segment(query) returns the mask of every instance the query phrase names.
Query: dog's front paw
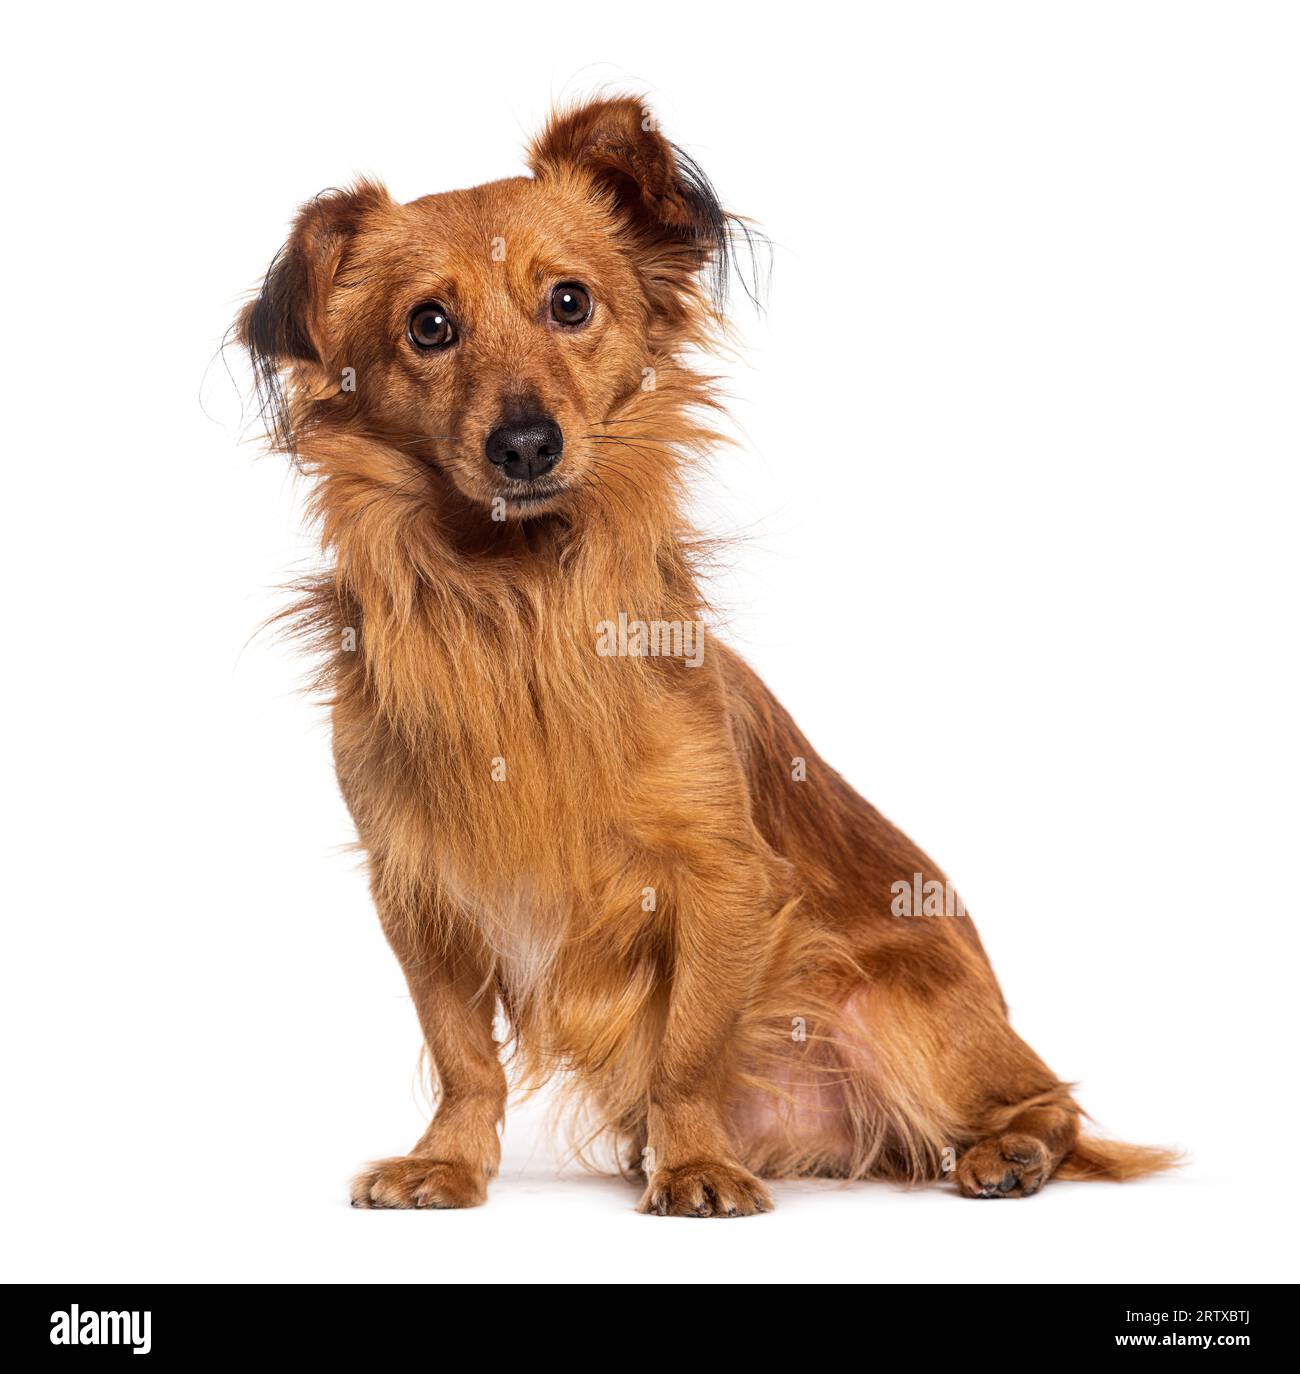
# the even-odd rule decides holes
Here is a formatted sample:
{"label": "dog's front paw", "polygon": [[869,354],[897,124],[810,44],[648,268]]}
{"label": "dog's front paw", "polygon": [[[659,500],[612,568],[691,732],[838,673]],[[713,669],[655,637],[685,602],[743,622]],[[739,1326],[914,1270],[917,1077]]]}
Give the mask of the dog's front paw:
{"label": "dog's front paw", "polygon": [[1048,1152],[1039,1140],[1026,1134],[1013,1133],[983,1141],[967,1150],[957,1163],[956,1181],[964,1196],[982,1198],[1029,1197],[1039,1190],[1049,1174]]}
{"label": "dog's front paw", "polygon": [[452,1162],[417,1156],[402,1156],[374,1162],[354,1179],[351,1192],[352,1206],[360,1208],[424,1208],[445,1209],[477,1206],[486,1201],[486,1177],[483,1171],[460,1162]]}
{"label": "dog's front paw", "polygon": [[715,1161],[701,1161],[670,1168],[659,1168],[654,1172],[638,1205],[638,1212],[663,1216],[722,1217],[747,1216],[772,1210],[773,1204],[769,1194],[757,1177],[738,1164]]}

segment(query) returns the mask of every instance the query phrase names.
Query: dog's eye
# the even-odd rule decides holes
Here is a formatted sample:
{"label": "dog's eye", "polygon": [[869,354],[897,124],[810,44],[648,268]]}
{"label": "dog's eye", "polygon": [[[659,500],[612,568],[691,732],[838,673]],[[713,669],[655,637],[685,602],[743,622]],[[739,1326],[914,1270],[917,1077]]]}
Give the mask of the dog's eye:
{"label": "dog's eye", "polygon": [[576,283],[563,283],[554,289],[551,296],[551,316],[557,323],[567,326],[575,326],[585,323],[592,313],[592,298],[586,288]]}
{"label": "dog's eye", "polygon": [[408,331],[411,341],[419,348],[429,350],[446,348],[456,341],[457,335],[455,327],[444,307],[436,303],[426,303],[419,306],[411,313],[408,324]]}

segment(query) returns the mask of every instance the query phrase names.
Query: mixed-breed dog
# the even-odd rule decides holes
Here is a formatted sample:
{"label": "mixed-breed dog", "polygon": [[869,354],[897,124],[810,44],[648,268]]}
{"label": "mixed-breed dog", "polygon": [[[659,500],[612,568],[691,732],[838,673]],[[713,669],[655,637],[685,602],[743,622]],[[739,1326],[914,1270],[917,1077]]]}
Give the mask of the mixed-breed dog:
{"label": "mixed-breed dog", "polygon": [[[596,651],[596,626],[702,624],[701,541],[684,506],[692,457],[713,443],[714,383],[689,363],[718,338],[729,255],[751,235],[637,99],[613,97],[555,114],[530,147],[528,175],[399,204],[372,181],[309,202],[237,327],[252,360],[272,440],[312,477],[310,502],[331,568],[303,585],[285,621],[319,651],[319,683],[330,699],[337,775],[365,851],[378,916],[407,980],[439,1089],[435,1117],[408,1154],[372,1163],[353,1183],[357,1207],[462,1207],[482,1203],[499,1162],[509,1059],[517,1084],[560,1079],[583,1146],[611,1145],[620,1168],[644,1183],[639,1210],[660,1215],[737,1216],[771,1209],[765,1177],[949,1179],[970,1198],[1028,1197],[1055,1177],[1126,1179],[1169,1167],[1173,1153],[1084,1135],[1072,1093],[1017,1035],[974,926],[939,868],[828,766],[745,662],[711,635],[704,653]],[[920,893],[918,909],[899,914],[900,891]]]}

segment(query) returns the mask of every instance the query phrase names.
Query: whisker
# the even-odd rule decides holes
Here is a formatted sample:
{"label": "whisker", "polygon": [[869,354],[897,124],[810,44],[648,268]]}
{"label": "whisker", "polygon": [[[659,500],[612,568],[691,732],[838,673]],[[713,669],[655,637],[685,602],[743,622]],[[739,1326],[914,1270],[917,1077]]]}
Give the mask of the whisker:
{"label": "whisker", "polygon": [[593,469],[588,477],[587,485],[594,481],[600,489],[600,493],[608,497],[616,503],[630,519],[632,515],[632,509],[625,504],[611,486]]}
{"label": "whisker", "polygon": [[654,449],[648,450],[634,443],[623,440],[607,439],[606,443],[613,444],[620,447],[639,454],[644,457],[647,452],[653,453]]}
{"label": "whisker", "polygon": [[630,478],[635,478],[638,469],[632,465],[632,460],[604,453],[593,459],[593,465],[610,467]]}
{"label": "whisker", "polygon": [[650,434],[628,434],[608,435],[596,433],[582,436],[582,437],[598,441],[614,442],[624,439],[639,439],[666,444],[670,444],[674,441],[668,437]]}

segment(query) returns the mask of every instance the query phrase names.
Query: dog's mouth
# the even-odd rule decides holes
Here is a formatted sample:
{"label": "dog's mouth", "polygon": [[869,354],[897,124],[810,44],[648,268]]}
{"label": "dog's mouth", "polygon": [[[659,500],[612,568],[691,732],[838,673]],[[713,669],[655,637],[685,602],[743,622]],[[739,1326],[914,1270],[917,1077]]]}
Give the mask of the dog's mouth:
{"label": "dog's mouth", "polygon": [[508,507],[521,511],[535,511],[553,504],[568,491],[567,484],[556,481],[540,480],[526,483],[516,484],[500,493]]}
{"label": "dog's mouth", "polygon": [[462,491],[443,465],[431,459],[421,457],[422,465],[435,476],[438,483],[469,499],[473,504],[485,506],[494,512],[494,518],[499,519],[502,508],[517,515],[543,514],[557,505],[572,489],[573,484],[566,480],[544,477],[528,481],[498,482],[486,494],[480,491],[472,493]]}

